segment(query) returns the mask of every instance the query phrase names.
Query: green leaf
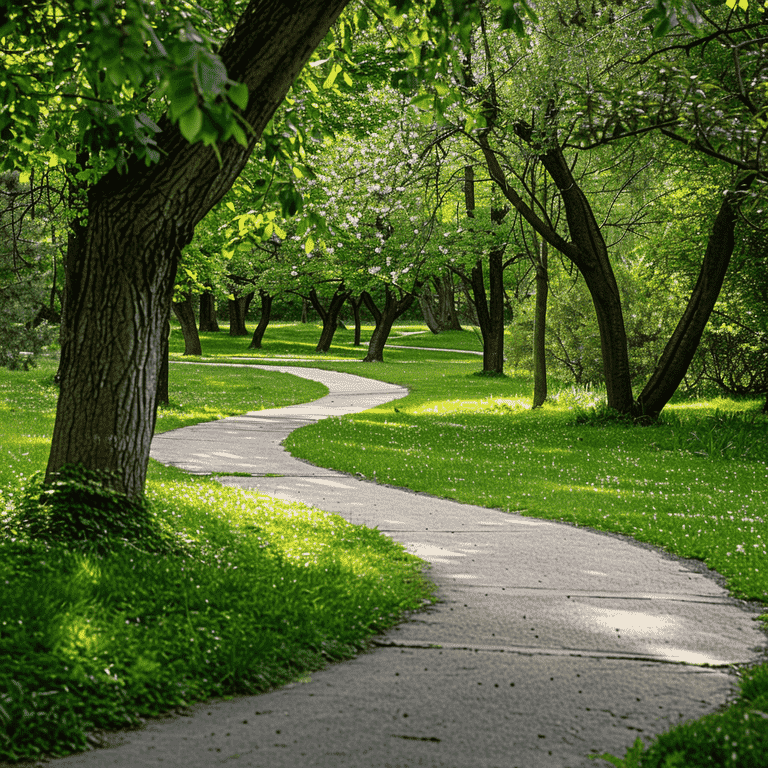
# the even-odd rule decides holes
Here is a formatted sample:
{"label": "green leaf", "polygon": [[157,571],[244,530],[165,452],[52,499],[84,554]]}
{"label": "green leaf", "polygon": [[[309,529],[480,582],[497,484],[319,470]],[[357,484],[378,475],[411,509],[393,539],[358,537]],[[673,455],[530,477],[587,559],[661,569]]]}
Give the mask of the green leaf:
{"label": "green leaf", "polygon": [[182,115],[197,105],[198,99],[196,92],[193,89],[189,88],[182,91],[173,91],[170,96],[170,115],[172,120],[176,120]]}
{"label": "green leaf", "polygon": [[249,94],[247,85],[243,83],[237,83],[230,86],[228,93],[229,99],[242,110],[247,109]]}
{"label": "green leaf", "polygon": [[671,27],[671,23],[669,17],[663,17],[659,22],[654,29],[652,35],[655,39],[663,36],[668,32]]}
{"label": "green leaf", "polygon": [[337,77],[342,71],[342,67],[338,63],[334,63],[329,74],[323,84],[323,89],[330,89],[333,85]]}
{"label": "green leaf", "polygon": [[201,110],[196,107],[184,113],[179,120],[179,127],[182,134],[187,141],[191,143],[195,141],[203,126],[203,114]]}
{"label": "green leaf", "polygon": [[304,247],[305,253],[309,254],[314,250],[315,242],[312,236],[309,236],[305,242]]}
{"label": "green leaf", "polygon": [[421,109],[432,109],[434,104],[434,96],[431,94],[422,94],[412,99],[410,104]]}

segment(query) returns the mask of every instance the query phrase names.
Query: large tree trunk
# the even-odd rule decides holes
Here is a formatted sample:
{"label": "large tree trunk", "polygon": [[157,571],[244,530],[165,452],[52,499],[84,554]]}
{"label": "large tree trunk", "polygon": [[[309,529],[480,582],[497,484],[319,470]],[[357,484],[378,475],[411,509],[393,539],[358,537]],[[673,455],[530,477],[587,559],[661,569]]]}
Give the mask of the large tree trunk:
{"label": "large tree trunk", "polygon": [[199,332],[219,332],[220,330],[217,319],[216,308],[216,297],[211,291],[205,291],[200,295]]}
{"label": "large tree trunk", "polygon": [[370,294],[366,291],[361,294],[362,299],[374,318],[376,325],[370,341],[367,354],[362,362],[383,362],[383,351],[394,323],[401,315],[409,309],[415,298],[414,293],[408,293],[398,299],[392,291],[389,286],[385,286],[385,303],[383,312],[379,310]]}
{"label": "large tree trunk", "polygon": [[319,341],[316,348],[316,352],[324,353],[329,351],[335,332],[338,327],[338,322],[339,314],[344,304],[351,294],[342,284],[338,287],[330,301],[328,308],[323,307],[314,287],[311,291],[309,297],[312,305],[322,319],[323,327]]}
{"label": "large tree trunk", "polygon": [[195,225],[229,190],[301,68],[349,0],[298,0],[289,4],[278,0],[251,0],[219,52],[231,79],[247,84],[251,98],[242,116],[252,128],[247,148],[232,139],[218,145],[218,152],[200,142],[191,146],[167,119],[161,120],[160,147],[162,160],[148,168],[143,161],[132,162],[125,173],[110,172],[88,191],[88,224],[75,257],[67,259],[68,292],[62,354],[61,389],[46,478],[49,483],[62,466],[80,464],[91,470],[112,472],[104,481],[130,498],[142,497],[154,425],[157,380],[162,352],[162,339],[169,316],[176,269],[181,249],[191,241]]}
{"label": "large tree trunk", "polygon": [[534,381],[533,408],[541,407],[547,398],[546,345],[546,320],[549,285],[548,278],[548,244],[542,240],[535,268],[536,272],[535,280],[536,286],[533,343],[533,367]]}
{"label": "large tree trunk", "polygon": [[263,337],[270,320],[273,301],[273,297],[264,290],[259,291],[261,302],[261,314],[259,322],[254,332],[249,348],[252,349],[261,349]]}
{"label": "large tree trunk", "polygon": [[184,355],[197,356],[202,356],[201,342],[197,328],[192,302],[191,295],[187,294],[182,302],[173,302],[172,307],[174,313],[180,324],[185,344]]}
{"label": "large tree trunk", "polygon": [[655,419],[669,401],[681,383],[696,352],[706,325],[718,298],[734,247],[734,235],[736,220],[736,213],[732,204],[732,194],[727,194],[723,199],[711,232],[697,282],[690,297],[684,313],[663,352],[651,377],[637,400],[637,415]]}

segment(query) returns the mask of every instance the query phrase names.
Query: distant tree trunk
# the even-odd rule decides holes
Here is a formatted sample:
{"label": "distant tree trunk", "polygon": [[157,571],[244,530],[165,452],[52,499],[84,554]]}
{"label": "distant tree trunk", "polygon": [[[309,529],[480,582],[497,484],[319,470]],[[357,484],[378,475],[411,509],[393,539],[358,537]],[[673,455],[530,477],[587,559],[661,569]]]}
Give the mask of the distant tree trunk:
{"label": "distant tree trunk", "polygon": [[490,296],[487,295],[485,287],[482,261],[478,260],[471,273],[471,281],[479,324],[483,340],[483,371],[487,373],[499,374],[503,373],[504,359],[504,303],[503,280],[503,260],[504,250],[500,248],[493,248],[488,255],[488,272]]}
{"label": "distant tree trunk", "polygon": [[268,326],[270,319],[273,300],[273,297],[264,290],[259,291],[261,302],[261,314],[259,322],[254,332],[249,348],[252,349],[261,349],[263,336]]}
{"label": "distant tree trunk", "polygon": [[547,397],[546,342],[546,321],[549,284],[548,279],[548,244],[542,240],[540,246],[536,266],[536,290],[533,341],[533,363],[534,383],[533,408],[537,408],[543,405]]}
{"label": "distant tree trunk", "polygon": [[302,304],[301,323],[304,324],[308,323],[308,311],[309,303],[307,299],[303,297]]}
{"label": "distant tree trunk", "polygon": [[234,300],[228,299],[228,306],[230,325],[229,336],[245,336],[249,335],[245,322],[248,309],[255,292],[236,297]]}
{"label": "distant tree trunk", "polygon": [[357,347],[361,346],[361,321],[360,310],[362,303],[362,297],[355,298],[354,296],[350,295],[348,302],[352,308],[355,326],[353,346]]}
{"label": "distant tree trunk", "polygon": [[157,405],[169,406],[169,340],[171,329],[170,322],[166,322],[166,331],[163,335],[162,341],[161,362],[158,374],[157,391]]}
{"label": "distant tree trunk", "polygon": [[190,294],[186,294],[184,300],[180,302],[172,302],[172,308],[174,313],[180,324],[184,339],[185,345],[184,355],[201,356],[202,354],[201,344],[196,324],[194,311]]}
{"label": "distant tree trunk", "polygon": [[294,80],[344,8],[348,0],[300,0],[288,3],[275,0],[250,0],[218,51],[230,79],[245,84],[251,96],[241,116],[250,129],[246,148],[233,138],[213,148],[200,142],[190,145],[167,117],[160,120],[159,161],[150,166],[131,158],[124,173],[110,171],[87,190],[87,225],[74,258],[67,258],[67,316],[62,330],[61,386],[45,482],[51,484],[62,466],[81,465],[92,471],[104,471],[104,484],[134,500],[143,495],[153,431],[162,338],[170,313],[176,272],[181,250],[192,240],[195,227],[231,187]]}
{"label": "distant tree trunk", "polygon": [[438,293],[439,313],[438,317],[440,326],[442,330],[454,330],[461,331],[462,329],[456,310],[455,301],[455,290],[452,273],[446,271],[438,278],[434,278],[434,283]]}
{"label": "distant tree trunk", "polygon": [[[365,290],[360,296],[375,320],[375,328],[370,340],[367,354],[362,362],[383,362],[383,351],[391,331],[393,323],[404,313],[409,309],[415,299],[415,293],[407,293],[398,299],[389,286],[385,286],[385,302],[383,312],[379,310],[370,294]],[[419,289],[414,286],[414,291]]]}
{"label": "distant tree trunk", "polygon": [[211,291],[204,291],[200,297],[199,328],[199,332],[219,332],[220,330],[217,319],[216,308],[216,297]]}
{"label": "distant tree trunk", "polygon": [[433,334],[439,334],[441,329],[433,311],[433,300],[431,291],[428,285],[425,284],[422,292],[419,297],[419,301],[423,319],[425,323]]}
{"label": "distant tree trunk", "polygon": [[338,320],[339,314],[344,304],[351,294],[342,284],[338,287],[330,301],[328,309],[325,309],[322,305],[315,289],[311,290],[309,298],[313,307],[318,313],[323,323],[323,327],[320,338],[316,348],[316,352],[328,352],[330,348],[335,332],[338,326]]}

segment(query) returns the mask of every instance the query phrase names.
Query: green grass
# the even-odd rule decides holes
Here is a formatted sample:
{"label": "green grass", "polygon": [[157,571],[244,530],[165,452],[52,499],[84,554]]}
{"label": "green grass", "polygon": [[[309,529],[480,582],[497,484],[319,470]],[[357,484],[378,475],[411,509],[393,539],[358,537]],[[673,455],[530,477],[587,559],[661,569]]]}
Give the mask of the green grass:
{"label": "green grass", "polygon": [[[423,563],[383,535],[321,511],[222,486],[210,478],[193,477],[151,461],[146,492],[158,517],[186,541],[186,555],[152,555],[124,545],[101,555],[56,545],[47,546],[6,536],[0,546],[0,760],[28,760],[86,749],[93,731],[138,725],[144,719],[214,696],[259,692],[299,678],[331,661],[350,657],[366,645],[368,638],[396,622],[404,611],[420,607],[432,591],[422,574]],[[0,369],[0,521],[17,504],[19,492],[33,472],[44,469],[56,403],[52,361],[32,372],[18,373]],[[163,416],[167,428],[220,415],[315,398],[326,391],[313,383],[278,373],[199,366],[171,366],[172,407]]]}

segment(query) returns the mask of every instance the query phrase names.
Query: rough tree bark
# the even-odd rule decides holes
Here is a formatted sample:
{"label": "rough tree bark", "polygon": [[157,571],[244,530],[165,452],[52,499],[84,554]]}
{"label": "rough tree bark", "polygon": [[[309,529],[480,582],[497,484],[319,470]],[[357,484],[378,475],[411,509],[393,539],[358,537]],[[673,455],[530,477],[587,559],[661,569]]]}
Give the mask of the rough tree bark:
{"label": "rough tree bark", "polygon": [[162,336],[169,315],[176,269],[181,249],[191,241],[196,224],[223,197],[241,171],[263,131],[297,75],[349,0],[251,0],[219,52],[231,79],[246,83],[251,97],[243,116],[253,129],[246,148],[233,139],[219,145],[219,155],[201,143],[190,145],[167,119],[162,120],[159,141],[162,160],[150,167],[135,161],[125,173],[109,172],[88,191],[88,221],[80,244],[67,263],[67,315],[64,321],[60,396],[46,476],[48,483],[64,465],[80,464],[91,470],[112,472],[111,487],[133,499],[142,497],[154,424],[157,380],[161,362]]}
{"label": "rough tree bark", "polygon": [[[375,320],[375,328],[371,337],[367,354],[363,362],[383,362],[383,351],[394,323],[401,315],[409,309],[415,299],[415,293],[407,293],[398,298],[389,286],[385,286],[385,302],[383,311],[379,310],[370,294],[365,290],[360,296]],[[418,290],[420,286],[414,286],[414,292]]]}
{"label": "rough tree bark", "polygon": [[252,349],[261,349],[263,337],[270,320],[273,301],[273,297],[262,289],[259,291],[261,302],[261,313],[259,322],[254,332],[249,348]]}
{"label": "rough tree bark", "polygon": [[454,330],[459,331],[463,330],[456,310],[455,291],[455,287],[452,273],[447,272],[438,277],[432,279],[438,295],[438,322],[443,330]]}
{"label": "rough tree bark", "polygon": [[200,295],[199,332],[219,332],[220,330],[218,323],[216,311],[216,296],[210,291],[205,291]]}
{"label": "rough tree bark", "polygon": [[190,294],[186,294],[182,302],[173,302],[172,307],[174,314],[180,323],[185,345],[184,355],[198,356],[202,356],[201,344]]}
{"label": "rough tree bark", "polygon": [[[505,247],[491,248],[488,257],[488,273],[490,296],[486,292],[482,259],[478,259],[471,272],[470,279],[478,321],[483,341],[483,373],[502,374],[504,362],[503,346],[504,342],[504,319],[503,260]],[[464,171],[465,177],[464,190],[467,217],[474,218],[475,205],[474,184],[474,172],[472,166],[466,165]],[[500,223],[504,218],[508,209],[492,211],[491,219],[495,223]]]}
{"label": "rough tree bark", "polygon": [[314,287],[310,292],[309,299],[314,309],[316,310],[322,321],[323,327],[319,341],[316,348],[316,352],[328,352],[330,348],[334,334],[338,326],[339,313],[351,294],[342,284],[336,290],[330,301],[328,308],[323,307]]}

